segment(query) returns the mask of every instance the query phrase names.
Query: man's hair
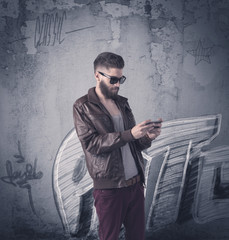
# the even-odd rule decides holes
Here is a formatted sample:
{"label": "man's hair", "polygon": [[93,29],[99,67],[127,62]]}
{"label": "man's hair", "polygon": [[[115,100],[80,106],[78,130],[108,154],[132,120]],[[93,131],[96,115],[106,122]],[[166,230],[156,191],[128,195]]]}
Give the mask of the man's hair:
{"label": "man's hair", "polygon": [[122,57],[119,55],[109,52],[104,52],[100,54],[99,54],[94,61],[94,72],[95,72],[98,66],[104,67],[108,69],[110,68],[114,68],[123,69],[124,65],[124,61]]}

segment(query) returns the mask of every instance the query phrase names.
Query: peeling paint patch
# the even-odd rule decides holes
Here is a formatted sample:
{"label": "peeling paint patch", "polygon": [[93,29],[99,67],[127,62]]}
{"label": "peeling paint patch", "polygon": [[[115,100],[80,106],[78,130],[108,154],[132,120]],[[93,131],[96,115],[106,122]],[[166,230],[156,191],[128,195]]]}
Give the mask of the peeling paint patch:
{"label": "peeling paint patch", "polygon": [[152,19],[150,22],[150,24],[151,28],[156,29],[160,29],[166,26],[168,20],[164,18],[161,18],[161,17],[157,19]]}
{"label": "peeling paint patch", "polygon": [[183,17],[182,12],[184,1],[180,0],[173,1],[161,0],[154,0],[152,5],[156,12],[160,14],[162,16],[175,16],[180,19]]}
{"label": "peeling paint patch", "polygon": [[132,9],[131,9],[127,6],[126,5],[122,5],[115,3],[106,4],[105,2],[101,2],[101,6],[104,12],[105,12],[115,18],[124,17],[124,16],[128,16],[132,13]]}
{"label": "peeling paint patch", "polygon": [[110,43],[112,43],[112,47],[115,49],[119,47],[120,45],[121,44],[119,40],[120,40],[120,20],[113,19],[110,24],[111,24],[112,35],[113,41]]}
{"label": "peeling paint patch", "polygon": [[19,15],[19,4],[18,0],[0,0],[0,17],[6,16],[8,17],[17,18]]}
{"label": "peeling paint patch", "polygon": [[152,61],[157,63],[157,69],[159,73],[159,74],[163,74],[165,69],[164,70],[163,62],[164,64],[166,60],[166,56],[164,52],[163,51],[163,45],[158,43],[151,43],[151,59]]}
{"label": "peeling paint patch", "polygon": [[150,1],[146,1],[144,6],[145,12],[145,14],[151,16],[151,13],[152,7],[150,3]]}
{"label": "peeling paint patch", "polygon": [[[49,10],[55,10],[53,9],[64,10],[71,10],[78,7],[81,8],[87,4],[87,2],[91,2],[90,1],[86,1],[66,0],[47,1],[43,0],[38,1],[34,0],[28,0],[30,1],[26,1],[26,9],[32,12],[41,13],[43,13]],[[77,3],[79,2],[84,2],[82,3]]]}
{"label": "peeling paint patch", "polygon": [[158,72],[162,77],[162,83],[166,85],[168,84],[171,88],[174,88],[177,77],[177,73],[182,54],[182,47],[180,42],[180,38],[181,34],[178,34],[179,32],[174,23],[169,21],[166,28],[164,28],[159,31],[158,31],[154,29],[152,34],[157,37],[157,42],[151,42],[150,46],[151,60],[155,65]]}
{"label": "peeling paint patch", "polygon": [[22,30],[24,33],[25,38],[26,38],[24,42],[27,48],[27,54],[35,54],[37,50],[34,46],[34,40],[33,42],[34,34],[34,21],[26,21],[26,26],[27,26],[26,28],[22,28]]}
{"label": "peeling paint patch", "polygon": [[101,11],[102,13],[102,8],[100,4],[101,3],[91,3],[89,7],[93,15],[98,16]]}
{"label": "peeling paint patch", "polygon": [[105,0],[105,3],[115,3],[128,6],[130,5],[130,0]]}
{"label": "peeling paint patch", "polygon": [[74,0],[74,3],[81,4],[88,4],[92,1],[88,0]]}

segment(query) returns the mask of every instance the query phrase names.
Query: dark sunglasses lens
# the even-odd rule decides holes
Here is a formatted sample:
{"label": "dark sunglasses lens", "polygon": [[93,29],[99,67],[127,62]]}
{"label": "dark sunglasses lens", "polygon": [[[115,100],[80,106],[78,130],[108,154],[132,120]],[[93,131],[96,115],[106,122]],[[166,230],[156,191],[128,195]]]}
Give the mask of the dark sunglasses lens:
{"label": "dark sunglasses lens", "polygon": [[113,77],[110,78],[110,83],[112,84],[116,84],[119,80],[119,78]]}
{"label": "dark sunglasses lens", "polygon": [[125,82],[126,78],[127,77],[122,76],[124,77],[119,78],[113,77],[110,78],[110,83],[112,84],[116,84],[119,80],[120,84],[123,84]]}
{"label": "dark sunglasses lens", "polygon": [[123,84],[125,82],[126,78],[127,77],[123,76],[120,78],[120,84]]}

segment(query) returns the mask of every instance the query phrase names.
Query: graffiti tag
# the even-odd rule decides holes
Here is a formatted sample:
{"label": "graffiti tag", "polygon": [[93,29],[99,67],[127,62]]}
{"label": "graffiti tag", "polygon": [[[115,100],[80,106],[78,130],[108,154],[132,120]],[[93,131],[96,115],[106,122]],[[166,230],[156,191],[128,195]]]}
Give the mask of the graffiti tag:
{"label": "graffiti tag", "polygon": [[66,12],[64,11],[60,17],[58,13],[52,14],[48,14],[46,13],[42,15],[42,19],[39,18],[41,17],[37,17],[36,22],[35,32],[34,41],[34,45],[36,49],[39,46],[47,46],[51,45],[53,46],[57,43],[61,44],[64,40],[64,38],[62,38],[62,33],[63,23],[65,19],[66,21]]}
{"label": "graffiti tag", "polygon": [[[29,163],[28,162],[25,166],[25,171],[18,170],[14,170],[12,162],[9,160],[6,161],[6,165],[5,166],[7,175],[0,178],[2,181],[15,187],[23,188],[28,190],[28,193],[30,205],[33,213],[37,216],[33,202],[31,187],[29,181],[34,180],[41,179],[43,176],[43,172],[39,171],[38,173],[37,170],[37,158],[35,158],[34,163],[33,165]],[[17,160],[16,161],[17,163],[22,164],[25,160],[25,159],[22,155],[20,144],[20,141],[18,141],[18,148],[19,154],[15,154],[14,156]]]}
{"label": "graffiti tag", "polygon": [[19,171],[13,171],[13,169],[12,162],[8,160],[6,162],[6,168],[7,176],[1,177],[1,180],[5,182],[6,183],[11,184],[16,187],[17,186],[19,186],[21,188],[31,188],[31,186],[28,182],[28,180],[39,179],[41,179],[43,175],[44,174],[40,171],[37,173],[36,171],[37,159],[34,160],[34,165],[30,164],[26,164],[26,167],[25,172]]}

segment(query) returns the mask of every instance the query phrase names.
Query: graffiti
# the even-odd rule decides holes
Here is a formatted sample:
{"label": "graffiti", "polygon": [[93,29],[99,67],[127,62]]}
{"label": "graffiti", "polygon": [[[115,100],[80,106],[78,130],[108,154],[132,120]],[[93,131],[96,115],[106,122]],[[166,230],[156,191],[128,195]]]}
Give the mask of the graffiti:
{"label": "graffiti", "polygon": [[209,63],[210,65],[211,61],[210,58],[212,49],[214,48],[212,47],[206,47],[208,48],[203,47],[203,44],[201,40],[199,40],[198,44],[196,49],[192,50],[188,50],[187,52],[193,56],[195,57],[195,64],[196,66],[199,62],[204,61]]}
{"label": "graffiti", "polygon": [[43,14],[42,19],[42,21],[39,16],[38,18],[37,16],[35,30],[34,43],[35,49],[39,46],[47,46],[51,45],[53,46],[57,43],[61,44],[64,40],[64,38],[62,38],[62,31],[63,23],[66,18],[66,12],[64,11],[60,17],[58,13],[52,14],[46,14],[48,13]]}
{"label": "graffiti", "polygon": [[[97,221],[95,210],[91,204],[87,208],[87,213],[85,217],[83,223],[81,220],[83,203],[86,195],[87,197],[89,194],[92,199],[92,196],[90,192],[93,187],[93,184],[86,167],[84,159],[84,154],[79,141],[76,135],[75,131],[72,130],[66,137],[61,146],[56,157],[53,172],[53,184],[55,191],[55,196],[56,202],[59,207],[58,210],[60,214],[65,230],[73,236],[82,236],[90,234],[90,235],[94,234],[94,229],[96,229]],[[87,227],[86,232],[79,232],[83,227],[84,223]]]}
{"label": "graffiti", "polygon": [[186,177],[188,166],[191,165],[191,159],[199,155],[203,146],[208,145],[219,134],[221,123],[221,115],[218,115],[212,116],[176,120],[164,123],[161,136],[153,142],[152,146],[147,150],[147,154],[143,154],[148,161],[146,165],[146,177],[150,183],[150,172],[151,164],[157,155],[165,152],[165,156],[162,162],[152,198],[153,198],[150,208],[147,220],[147,229],[150,231],[156,231],[162,229],[168,224],[176,222],[178,216],[182,217],[182,215],[179,211],[185,184],[187,185]]}
{"label": "graffiti", "polygon": [[6,183],[12,184],[14,186],[18,186],[22,188],[31,188],[31,185],[27,182],[30,180],[39,179],[43,176],[42,172],[40,172],[36,173],[37,158],[36,160],[35,158],[34,165],[33,167],[31,164],[26,164],[26,169],[24,173],[23,173],[20,171],[13,171],[12,162],[8,160],[6,162],[6,168],[7,176],[1,178],[1,180],[5,182]]}
{"label": "graffiti", "polygon": [[221,176],[222,168],[220,167],[218,168],[217,168],[215,172],[216,176],[215,184],[214,189],[214,194],[213,199],[222,199],[229,198],[229,181],[222,183],[221,181],[222,177]]}
{"label": "graffiti", "polygon": [[[53,46],[56,44],[60,44],[66,39],[62,36],[63,32],[62,33],[63,29],[64,22],[67,18],[66,12],[64,11],[61,15],[57,13],[47,14],[49,13],[44,13],[41,18],[37,16],[35,28],[34,43],[35,48],[39,47],[40,46]],[[95,27],[96,26],[87,26],[89,27],[85,27],[69,31],[67,31],[63,34],[68,34],[87,29]]]}
{"label": "graffiti", "polygon": [[96,26],[90,26],[89,27],[79,28],[81,29],[72,30],[64,33],[66,33],[67,34],[79,31],[91,28],[94,28]]}
{"label": "graffiti", "polygon": [[[43,177],[43,173],[41,171],[37,172],[37,160],[35,157],[34,163],[33,165],[29,163],[28,162],[25,166],[25,170],[24,172],[15,170],[14,172],[13,167],[13,163],[9,160],[6,161],[6,171],[7,175],[0,178],[5,183],[13,185],[15,187],[17,187],[28,190],[28,195],[31,208],[34,214],[37,215],[33,202],[31,187],[31,185],[28,181],[40,179]],[[18,141],[18,146],[19,154],[15,154],[14,156],[17,160],[15,161],[20,164],[25,162],[25,158],[22,155],[20,143],[20,141]]]}
{"label": "graffiti", "polygon": [[201,161],[199,162],[200,176],[197,187],[194,204],[194,218],[196,222],[200,223],[204,223],[208,221],[212,221],[218,219],[223,219],[228,217],[229,197],[229,146],[222,146],[209,151],[201,153],[200,157]]}
{"label": "graffiti", "polygon": [[[54,163],[53,174],[53,182],[55,199],[58,211],[60,215],[65,231],[73,237],[76,237],[80,239],[88,236],[92,239],[98,239],[97,229],[98,221],[95,206],[94,208],[92,195],[93,183],[86,168],[85,157],[79,141],[76,135],[75,129],[72,129],[63,141],[59,149]],[[124,227],[120,232],[120,239],[124,238]]]}
{"label": "graffiti", "polygon": [[[181,119],[177,119],[173,121],[163,122],[162,133],[157,139],[152,142],[152,146],[143,155],[146,162],[145,172],[146,178],[146,187],[145,194],[146,200],[150,205],[146,207],[146,213],[147,217],[146,226],[147,231],[157,231],[164,228],[169,224],[176,222],[182,223],[186,220],[192,218],[198,223],[211,221],[215,219],[225,218],[229,217],[228,211],[229,203],[228,193],[229,171],[229,147],[221,148],[205,152],[201,152],[203,147],[210,144],[219,134],[221,125],[221,114],[217,115],[207,116],[193,118]],[[97,231],[98,221],[93,201],[92,192],[93,184],[86,167],[83,150],[76,134],[75,129],[72,129],[63,141],[59,149],[54,163],[53,174],[53,178],[54,194],[57,208],[65,230],[70,235],[82,239],[90,236],[90,239],[98,239]],[[203,195],[210,196],[206,191],[211,192],[212,196],[209,200],[209,215],[206,215],[206,210],[204,210],[206,199],[199,197]],[[120,234],[120,240],[124,234],[123,227]],[[204,160],[207,156],[212,160],[208,161]],[[154,174],[157,167],[158,169],[158,174]],[[158,163],[158,167],[153,164]],[[214,203],[217,207],[213,207]]]}
{"label": "graffiti", "polygon": [[14,155],[14,156],[17,160],[17,163],[20,163],[25,161],[25,160],[22,154],[20,141],[18,141],[18,151],[19,153]]}

